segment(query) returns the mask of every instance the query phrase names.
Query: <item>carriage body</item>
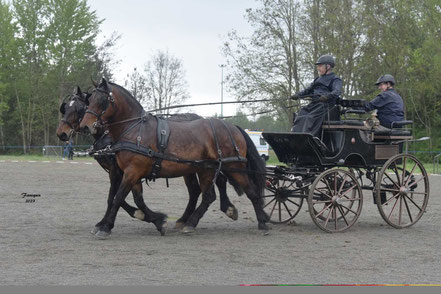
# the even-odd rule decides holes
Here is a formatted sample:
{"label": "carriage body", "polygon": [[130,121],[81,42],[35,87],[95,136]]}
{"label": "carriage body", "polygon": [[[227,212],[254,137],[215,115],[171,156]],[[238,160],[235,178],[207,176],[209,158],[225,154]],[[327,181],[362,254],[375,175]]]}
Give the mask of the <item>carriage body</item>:
{"label": "carriage body", "polygon": [[[280,161],[287,166],[269,167],[265,208],[273,223],[285,223],[291,221],[299,212],[304,199],[307,199],[310,214],[314,222],[323,230],[329,232],[345,231],[355,223],[361,212],[364,191],[371,193],[385,222],[396,228],[408,227],[417,222],[424,212],[427,204],[429,193],[428,177],[423,165],[413,156],[402,152],[405,142],[413,139],[410,131],[402,128],[380,131],[366,127],[362,120],[345,119],[336,121],[324,121],[321,138],[314,137],[308,133],[280,132],[264,132],[262,135],[272,148]],[[347,111],[363,102],[357,100],[347,100],[342,103]],[[411,123],[407,121],[403,125]]]}

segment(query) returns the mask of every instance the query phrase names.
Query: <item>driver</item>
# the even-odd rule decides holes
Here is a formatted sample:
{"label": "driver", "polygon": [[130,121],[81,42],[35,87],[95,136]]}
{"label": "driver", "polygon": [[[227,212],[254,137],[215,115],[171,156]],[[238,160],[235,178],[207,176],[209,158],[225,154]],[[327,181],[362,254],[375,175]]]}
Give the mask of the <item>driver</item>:
{"label": "driver", "polygon": [[[299,113],[295,119],[292,131],[295,132],[309,133],[316,137],[318,137],[322,124],[326,116],[334,107],[338,99],[342,92],[342,81],[333,71],[335,64],[335,60],[333,56],[329,55],[324,55],[319,58],[315,64],[319,76],[305,89],[297,93],[290,97],[291,99],[296,100],[305,96],[312,96],[312,102],[301,109]],[[332,119],[334,120],[339,120],[339,114],[338,117]]]}
{"label": "driver", "polygon": [[393,76],[389,74],[384,75],[380,76],[375,84],[382,91],[373,100],[369,102],[364,105],[364,111],[371,111],[377,108],[377,114],[380,125],[375,129],[380,130],[387,130],[391,128],[391,123],[404,120],[404,103],[402,97],[394,90],[395,80]]}

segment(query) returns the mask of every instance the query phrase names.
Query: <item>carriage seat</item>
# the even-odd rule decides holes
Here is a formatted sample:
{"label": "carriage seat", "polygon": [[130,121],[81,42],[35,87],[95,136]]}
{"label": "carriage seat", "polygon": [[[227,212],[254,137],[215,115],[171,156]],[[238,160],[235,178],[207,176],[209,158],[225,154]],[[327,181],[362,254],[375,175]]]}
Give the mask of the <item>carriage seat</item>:
{"label": "carriage seat", "polygon": [[373,138],[374,140],[379,139],[390,139],[394,140],[411,139],[412,137],[412,131],[408,129],[401,129],[402,126],[404,126],[413,124],[413,121],[407,120],[404,121],[392,122],[391,126],[392,128],[391,129],[383,130],[373,130]]}
{"label": "carriage seat", "polygon": [[325,126],[360,126],[364,126],[364,125],[363,121],[359,120],[341,120],[339,121],[324,121],[323,124]]}

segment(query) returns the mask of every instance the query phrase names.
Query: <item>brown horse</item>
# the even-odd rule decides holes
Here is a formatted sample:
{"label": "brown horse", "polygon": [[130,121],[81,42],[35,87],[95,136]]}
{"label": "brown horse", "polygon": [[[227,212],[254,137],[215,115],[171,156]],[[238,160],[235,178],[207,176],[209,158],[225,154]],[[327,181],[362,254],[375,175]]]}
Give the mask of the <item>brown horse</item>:
{"label": "brown horse", "polygon": [[198,208],[194,211],[186,222],[183,232],[192,232],[209,206],[215,199],[213,183],[220,171],[225,175],[239,194],[244,192],[253,204],[258,222],[258,229],[267,230],[268,217],[263,208],[263,200],[262,196],[265,183],[265,165],[248,135],[241,129],[223,121],[214,119],[202,119],[185,122],[169,122],[170,133],[168,146],[164,153],[159,152],[157,133],[157,119],[153,116],[145,113],[138,101],[131,96],[129,92],[120,86],[108,83],[104,78],[87,100],[88,108],[79,128],[88,129],[92,135],[97,133],[99,126],[107,125],[113,144],[112,150],[116,153],[116,160],[124,175],[116,195],[110,212],[97,235],[104,237],[110,234],[113,227],[118,209],[132,187],[136,183],[142,178],[151,177],[153,168],[158,158],[164,159],[158,177],[165,177],[169,178],[189,175],[197,173],[202,194],[202,201]]}
{"label": "brown horse", "polygon": [[[62,118],[57,129],[57,136],[63,141],[69,140],[75,133],[79,131],[79,126],[87,108],[85,103],[86,99],[89,94],[83,93],[79,87],[76,87],[72,95],[69,95],[61,105],[60,110]],[[165,235],[165,224],[167,216],[161,213],[151,211],[145,204],[142,193],[142,185],[140,180],[131,188],[135,204],[139,209],[131,206],[125,201],[121,202],[121,207],[132,217],[148,222],[154,223],[161,235]],[[110,186],[107,203],[107,209],[102,220],[96,224],[91,233],[95,234],[99,231],[110,212],[115,195],[122,178],[122,172],[117,165],[115,157],[111,155],[93,156],[104,170],[108,171],[110,182]],[[111,143],[110,138],[106,138],[103,130],[99,130],[94,136],[95,141],[94,148],[102,148]]]}
{"label": "brown horse", "polygon": [[[72,94],[66,97],[60,107],[60,111],[62,115],[57,131],[57,136],[63,141],[67,141],[79,131],[79,125],[84,115],[87,108],[85,103],[87,98],[90,94],[82,92],[78,85],[74,90]],[[94,157],[97,161],[109,174],[111,185],[108,196],[107,209],[103,220],[97,223],[91,233],[96,234],[101,226],[103,221],[109,213],[117,188],[122,178],[122,172],[118,167],[114,156],[110,154],[94,155]],[[131,206],[124,200],[120,206],[132,217],[149,222],[152,220],[160,232],[164,235],[164,229],[161,224],[164,219],[161,214],[158,215],[148,209],[143,201],[142,190],[141,184],[137,183],[132,189],[133,196],[138,207],[146,207],[143,211]],[[176,227],[180,229],[196,208],[198,198],[201,192],[196,174],[184,176],[184,178],[189,194],[189,201],[186,209],[182,217],[177,220]],[[236,208],[230,201],[226,192],[226,179],[222,174],[217,179],[216,184],[220,193],[220,210],[235,221],[238,217],[238,213]],[[106,128],[100,128],[94,136],[95,141],[93,148],[99,150],[111,144],[111,141],[105,133]],[[172,115],[168,120],[179,121],[185,121],[199,119],[202,117],[191,113]]]}

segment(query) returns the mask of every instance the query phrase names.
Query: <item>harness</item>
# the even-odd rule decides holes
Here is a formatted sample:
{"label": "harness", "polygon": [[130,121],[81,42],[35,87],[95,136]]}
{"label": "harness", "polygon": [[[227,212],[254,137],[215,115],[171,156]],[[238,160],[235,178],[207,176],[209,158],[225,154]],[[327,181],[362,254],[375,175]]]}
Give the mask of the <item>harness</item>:
{"label": "harness", "polygon": [[[108,144],[103,148],[97,149],[103,145],[101,143],[109,132],[107,131],[94,143],[93,148],[90,154],[100,154],[113,155],[118,152],[124,150],[132,152],[155,159],[151,172],[146,178],[152,180],[158,178],[161,170],[161,165],[163,160],[205,168],[216,169],[215,176],[213,180],[213,185],[222,169],[222,164],[234,162],[247,162],[246,158],[240,156],[238,148],[230,131],[224,121],[220,120],[227,131],[229,137],[236,153],[236,156],[224,158],[218,140],[215,127],[214,128],[213,119],[209,119],[218,155],[218,160],[208,159],[194,160],[181,159],[164,152],[167,150],[170,133],[170,129],[168,121],[161,117],[151,115],[143,110],[140,117],[113,123],[108,125],[117,124],[130,121],[136,121],[123,132],[115,142]],[[156,135],[157,133],[157,147],[158,151],[153,150],[150,146],[145,146],[141,144],[142,138],[143,126],[148,120],[150,116],[154,117],[157,122]],[[135,142],[121,140],[122,137],[134,129],[139,125],[138,135]],[[105,125],[101,120],[101,116],[105,113],[106,108],[99,114],[88,109],[86,112],[92,114],[97,117],[97,121],[93,124],[96,126]],[[96,90],[105,93],[113,106],[114,101],[111,92],[95,89]]]}

